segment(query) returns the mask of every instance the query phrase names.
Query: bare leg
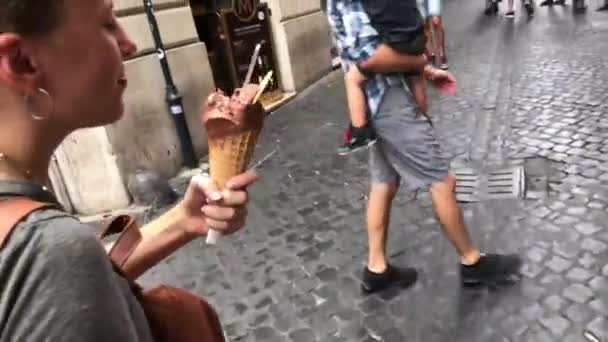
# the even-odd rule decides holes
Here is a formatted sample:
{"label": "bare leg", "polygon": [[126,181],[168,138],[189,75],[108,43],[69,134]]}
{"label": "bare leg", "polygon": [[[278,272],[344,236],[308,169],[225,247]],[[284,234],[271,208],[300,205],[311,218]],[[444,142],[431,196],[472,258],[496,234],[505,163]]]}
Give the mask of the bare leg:
{"label": "bare leg", "polygon": [[442,57],[446,55],[445,42],[445,32],[442,24],[442,20],[440,16],[433,16],[432,21],[433,27],[436,34],[437,40],[437,47],[438,55]]}
{"label": "bare leg", "polygon": [[448,238],[452,243],[462,258],[463,263],[469,265],[475,264],[480,259],[480,251],[473,243],[467,230],[464,224],[460,207],[457,202],[454,191],[455,183],[455,177],[449,176],[442,182],[435,183],[431,188],[431,194],[435,210],[442,226]]}
{"label": "bare leg", "polygon": [[435,62],[434,58],[436,54],[434,43],[434,37],[431,22],[430,20],[427,20],[425,24],[425,33],[427,41],[426,44],[426,54],[428,57],[431,64],[434,64]]}
{"label": "bare leg", "polygon": [[507,12],[513,12],[514,10],[514,0],[508,0],[508,5]]}
{"label": "bare leg", "polygon": [[369,254],[368,269],[373,272],[378,273],[384,272],[387,268],[386,248],[388,235],[388,228],[390,219],[391,205],[398,188],[398,184],[372,184],[367,212],[367,223],[369,250]]}
{"label": "bare leg", "polygon": [[364,76],[359,73],[356,67],[354,67],[345,75],[345,84],[350,115],[352,126],[360,128],[366,126],[367,121],[366,112],[367,105],[366,102],[366,98],[363,87]]}
{"label": "bare leg", "polygon": [[423,72],[427,62],[426,58],[422,55],[418,56],[402,54],[385,44],[381,44],[373,55],[366,60],[360,63],[360,68],[365,71],[377,73],[409,72]]}

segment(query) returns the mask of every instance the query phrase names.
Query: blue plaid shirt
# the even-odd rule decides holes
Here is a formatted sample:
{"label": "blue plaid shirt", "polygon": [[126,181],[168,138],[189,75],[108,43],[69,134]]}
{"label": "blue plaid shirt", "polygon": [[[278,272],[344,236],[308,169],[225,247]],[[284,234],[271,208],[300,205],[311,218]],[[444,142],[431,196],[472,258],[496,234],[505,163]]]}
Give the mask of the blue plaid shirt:
{"label": "blue plaid shirt", "polygon": [[[337,46],[341,55],[344,70],[346,71],[352,64],[366,60],[374,54],[380,44],[380,37],[377,31],[373,28],[360,0],[327,0],[327,12],[330,24],[333,30]],[[393,73],[395,74],[375,74],[366,81],[366,90],[369,109],[372,115],[376,115],[386,92],[387,88],[398,86],[409,92],[409,86],[407,88],[403,74]]]}

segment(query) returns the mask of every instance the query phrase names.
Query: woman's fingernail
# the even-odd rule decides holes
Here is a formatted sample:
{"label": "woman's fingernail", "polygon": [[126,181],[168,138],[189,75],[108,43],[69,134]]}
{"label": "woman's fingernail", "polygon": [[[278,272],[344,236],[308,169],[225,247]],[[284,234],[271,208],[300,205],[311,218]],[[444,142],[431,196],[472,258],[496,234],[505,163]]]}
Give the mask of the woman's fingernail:
{"label": "woman's fingernail", "polygon": [[218,201],[222,199],[222,195],[218,192],[214,192],[210,194],[210,200],[214,201]]}

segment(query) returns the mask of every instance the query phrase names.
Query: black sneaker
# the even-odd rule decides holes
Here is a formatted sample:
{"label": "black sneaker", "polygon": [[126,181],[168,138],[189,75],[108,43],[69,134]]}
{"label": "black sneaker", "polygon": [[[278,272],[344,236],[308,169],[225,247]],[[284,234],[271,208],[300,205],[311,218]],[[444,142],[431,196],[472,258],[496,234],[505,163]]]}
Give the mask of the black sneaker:
{"label": "black sneaker", "polygon": [[545,0],[540,3],[540,6],[552,6],[554,3],[554,1],[552,0]]}
{"label": "black sneaker", "polygon": [[464,286],[489,285],[496,285],[517,282],[520,278],[521,258],[516,255],[485,254],[481,256],[480,260],[474,265],[470,266],[461,265],[461,281]]}
{"label": "black sneaker", "polygon": [[498,3],[500,0],[498,2],[496,1],[492,0],[487,6],[483,13],[486,15],[490,15],[498,13],[499,9]]}
{"label": "black sneaker", "polygon": [[377,142],[377,138],[375,133],[372,128],[368,127],[362,128],[351,128],[349,134],[347,134],[345,143],[338,148],[338,154],[344,156],[357,151],[364,148],[368,148],[372,146]]}
{"label": "black sneaker", "polygon": [[505,13],[505,18],[509,19],[513,19],[515,16],[515,12],[513,11],[509,11]]}
{"label": "black sneaker", "polygon": [[364,293],[371,293],[383,290],[395,286],[406,288],[412,285],[417,281],[418,275],[417,271],[413,268],[404,268],[393,266],[389,264],[386,270],[382,274],[371,272],[366,266],[363,272],[363,276],[361,288]]}

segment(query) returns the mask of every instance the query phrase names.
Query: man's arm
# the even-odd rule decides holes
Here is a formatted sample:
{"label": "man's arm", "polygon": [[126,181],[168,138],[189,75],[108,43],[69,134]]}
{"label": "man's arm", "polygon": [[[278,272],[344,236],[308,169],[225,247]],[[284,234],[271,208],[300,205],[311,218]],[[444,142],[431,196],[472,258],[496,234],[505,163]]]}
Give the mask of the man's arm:
{"label": "man's arm", "polygon": [[423,72],[427,63],[427,58],[423,55],[416,56],[412,55],[401,54],[396,51],[387,45],[380,44],[373,55],[364,61],[359,62],[358,66],[361,71],[366,74],[371,73],[382,73],[415,72]]}

